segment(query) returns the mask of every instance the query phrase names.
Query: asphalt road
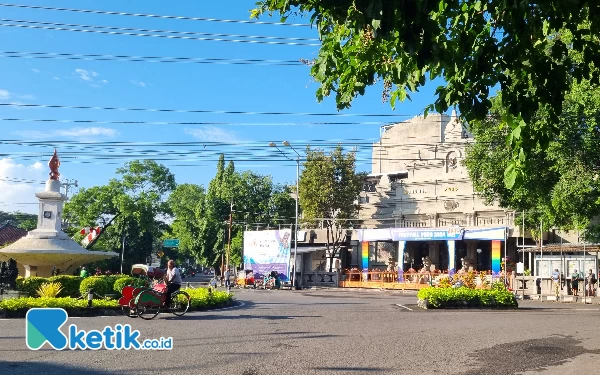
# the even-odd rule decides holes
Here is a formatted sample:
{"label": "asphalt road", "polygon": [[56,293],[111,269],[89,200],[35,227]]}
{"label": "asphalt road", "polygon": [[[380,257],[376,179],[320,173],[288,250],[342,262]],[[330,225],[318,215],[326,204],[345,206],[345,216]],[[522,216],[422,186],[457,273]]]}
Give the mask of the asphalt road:
{"label": "asphalt road", "polygon": [[269,291],[259,290],[234,291],[242,306],[226,310],[190,313],[180,319],[165,313],[150,321],[120,317],[70,318],[68,324],[76,323],[79,329],[102,329],[106,326],[129,323],[146,338],[173,337],[173,349],[169,351],[45,350],[31,351],[25,347],[25,320],[0,320],[0,373],[13,375],[22,374],[239,374],[248,375],[271,374],[486,374],[554,374],[597,373],[600,362],[600,306],[524,301],[518,311],[417,310],[415,295],[392,292],[348,290]]}

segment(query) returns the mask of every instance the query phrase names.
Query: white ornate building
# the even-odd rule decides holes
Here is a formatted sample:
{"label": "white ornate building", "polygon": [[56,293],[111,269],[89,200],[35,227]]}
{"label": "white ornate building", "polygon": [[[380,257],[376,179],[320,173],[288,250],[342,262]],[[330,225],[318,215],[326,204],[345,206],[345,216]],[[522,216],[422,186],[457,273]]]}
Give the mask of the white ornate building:
{"label": "white ornate building", "polygon": [[[473,233],[485,228],[507,228],[507,237],[518,235],[518,228],[513,228],[514,213],[506,211],[495,205],[487,205],[475,192],[466,168],[462,162],[465,156],[466,146],[474,140],[453,112],[452,116],[431,113],[427,118],[417,117],[407,121],[383,127],[380,141],[373,145],[372,164],[372,173],[367,177],[361,197],[361,228],[414,228],[417,233],[430,229],[455,228],[460,227],[465,231],[469,230]],[[456,268],[461,268],[461,258],[468,258],[478,269],[491,269],[491,241],[477,235],[456,242],[456,255],[448,255],[447,246],[446,241],[407,241],[404,248],[405,268],[420,266],[423,256],[429,256],[436,267],[444,269],[454,268],[447,264],[455,259]],[[389,261],[378,254],[398,254],[397,242],[382,238],[376,241],[370,241],[369,268],[389,266]],[[516,242],[509,239],[507,252],[516,258]],[[360,267],[359,254],[351,262]],[[355,240],[365,241],[354,236]]]}

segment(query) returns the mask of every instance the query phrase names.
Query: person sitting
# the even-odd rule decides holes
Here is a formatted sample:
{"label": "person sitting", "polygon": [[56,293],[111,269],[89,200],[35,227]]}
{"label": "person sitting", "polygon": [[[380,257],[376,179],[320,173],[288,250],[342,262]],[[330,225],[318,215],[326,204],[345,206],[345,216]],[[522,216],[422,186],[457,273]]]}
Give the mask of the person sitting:
{"label": "person sitting", "polygon": [[165,281],[167,285],[166,297],[165,304],[167,307],[170,305],[172,293],[180,289],[182,281],[181,276],[179,269],[175,267],[173,260],[168,260],[168,267],[165,276]]}
{"label": "person sitting", "polygon": [[86,268],[87,267],[81,267],[80,276],[81,278],[85,278],[89,276],[89,274]]}

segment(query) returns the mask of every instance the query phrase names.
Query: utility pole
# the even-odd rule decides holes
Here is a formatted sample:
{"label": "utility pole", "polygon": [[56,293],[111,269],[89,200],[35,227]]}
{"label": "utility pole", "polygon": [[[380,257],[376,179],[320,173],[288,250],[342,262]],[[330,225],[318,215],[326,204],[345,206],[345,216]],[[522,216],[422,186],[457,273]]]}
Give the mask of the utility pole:
{"label": "utility pole", "polygon": [[123,274],[123,268],[124,256],[126,240],[126,236],[127,235],[123,234],[122,241],[122,249],[121,260],[120,269],[120,273]]}
{"label": "utility pole", "polygon": [[65,190],[65,195],[68,199],[69,191],[71,186],[78,187],[78,181],[76,180],[67,179],[60,185],[64,186]]}
{"label": "utility pole", "polygon": [[229,270],[230,249],[231,243],[232,220],[233,208],[233,200],[231,200],[230,207],[229,225],[228,244],[226,258],[226,270]]}

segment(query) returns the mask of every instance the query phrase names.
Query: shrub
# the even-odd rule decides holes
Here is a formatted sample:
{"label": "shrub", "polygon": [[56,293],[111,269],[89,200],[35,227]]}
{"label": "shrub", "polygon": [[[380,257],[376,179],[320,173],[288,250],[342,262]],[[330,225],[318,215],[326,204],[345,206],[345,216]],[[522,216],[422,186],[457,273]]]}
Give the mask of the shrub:
{"label": "shrub", "polygon": [[80,291],[81,295],[86,295],[90,289],[93,289],[93,292],[98,295],[103,296],[112,292],[114,284],[114,280],[115,279],[111,280],[104,276],[92,276],[83,279],[80,285]]}
{"label": "shrub", "polygon": [[106,293],[112,293],[114,289],[114,285],[117,280],[124,277],[124,275],[119,274],[117,275],[113,275],[103,276],[105,279],[106,284],[109,289],[110,290]]}
{"label": "shrub", "polygon": [[45,283],[49,281],[46,278],[40,277],[27,277],[29,278],[18,277],[16,280],[16,289],[22,292],[27,293],[31,296],[37,296],[37,290]]}
{"label": "shrub", "polygon": [[230,301],[233,297],[233,295],[223,291],[219,291],[213,290],[209,294],[208,289],[204,288],[191,289],[185,288],[184,291],[188,293],[191,299],[190,308],[195,309],[207,307],[216,305]]}
{"label": "shrub", "polygon": [[122,290],[125,286],[135,284],[133,283],[137,280],[135,278],[127,276],[119,278],[114,282],[113,289],[116,293],[121,293]]}
{"label": "shrub", "polygon": [[[87,308],[87,300],[83,299],[67,298],[56,298],[42,297],[38,298],[30,297],[24,298],[17,298],[0,301],[0,310],[9,310],[14,311],[19,309],[40,308],[48,307],[57,308],[63,308],[67,309],[72,308]],[[98,299],[94,299],[92,303],[92,307],[105,308],[114,308],[118,307],[118,300],[112,300],[110,301]]]}
{"label": "shrub", "polygon": [[444,308],[451,307],[491,307],[514,308],[519,307],[514,294],[507,290],[504,284],[500,283],[501,287],[494,282],[491,290],[481,289],[471,289],[466,287],[454,288],[439,288],[431,287],[422,289],[418,292],[419,306],[424,307]]}
{"label": "shrub", "polygon": [[48,283],[43,283],[37,291],[37,294],[41,297],[47,297],[56,298],[57,296],[63,289],[62,285],[58,282],[52,282]]}
{"label": "shrub", "polygon": [[80,284],[83,279],[77,276],[63,275],[59,275],[45,279],[49,282],[58,282],[62,285],[63,289],[59,296],[60,297],[78,297],[80,294]]}

